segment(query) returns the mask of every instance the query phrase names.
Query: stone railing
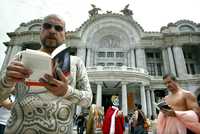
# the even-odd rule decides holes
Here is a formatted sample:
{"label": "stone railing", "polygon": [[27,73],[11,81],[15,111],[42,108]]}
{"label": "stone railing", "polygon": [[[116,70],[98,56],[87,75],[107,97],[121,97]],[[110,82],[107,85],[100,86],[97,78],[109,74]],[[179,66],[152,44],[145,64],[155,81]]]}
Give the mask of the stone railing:
{"label": "stone railing", "polygon": [[199,79],[200,78],[200,74],[186,74],[185,79]]}
{"label": "stone railing", "polygon": [[89,72],[102,71],[122,71],[127,72],[138,73],[142,73],[148,75],[148,73],[145,69],[141,68],[137,68],[124,66],[94,66],[92,67],[87,67],[87,71]]}
{"label": "stone railing", "polygon": [[[200,80],[200,74],[193,74],[195,75],[191,74],[185,74],[185,76],[183,77],[177,77],[177,80],[191,80],[189,79],[193,80],[192,79]],[[151,76],[151,80],[162,81],[163,81],[163,76]]]}

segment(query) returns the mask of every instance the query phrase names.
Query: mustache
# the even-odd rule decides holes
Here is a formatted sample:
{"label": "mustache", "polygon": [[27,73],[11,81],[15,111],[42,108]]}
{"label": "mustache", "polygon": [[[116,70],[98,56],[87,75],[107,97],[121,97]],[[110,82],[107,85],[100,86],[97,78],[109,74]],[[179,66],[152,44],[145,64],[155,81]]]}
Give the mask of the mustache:
{"label": "mustache", "polygon": [[46,39],[55,39],[56,41],[56,38],[51,36],[47,36],[49,37],[46,37]]}
{"label": "mustache", "polygon": [[48,39],[56,39],[56,36],[53,34],[49,34],[49,35],[45,37]]}

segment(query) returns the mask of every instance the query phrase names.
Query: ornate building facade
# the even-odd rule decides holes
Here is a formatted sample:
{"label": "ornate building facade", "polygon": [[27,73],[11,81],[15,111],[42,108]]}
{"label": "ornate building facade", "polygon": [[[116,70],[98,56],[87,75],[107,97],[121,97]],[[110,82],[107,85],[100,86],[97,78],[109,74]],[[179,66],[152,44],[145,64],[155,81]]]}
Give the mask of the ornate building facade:
{"label": "ornate building facade", "polygon": [[[166,26],[163,26],[159,32],[147,32],[133,19],[131,10],[129,10],[128,5],[119,13],[112,13],[111,11],[101,14],[97,13],[100,9],[94,6],[92,10],[89,11],[90,17],[78,28],[74,31],[68,31],[66,34],[66,44],[70,45],[72,49],[72,54],[81,57],[87,68],[88,73],[94,97],[92,102],[105,108],[109,105],[109,101],[112,94],[118,94],[120,98],[120,105],[125,115],[134,108],[134,103],[141,103],[143,110],[148,117],[152,115],[156,116],[156,109],[155,104],[166,95],[167,90],[162,81],[162,76],[166,73],[173,73],[177,78],[182,87],[194,93],[200,101],[200,93],[197,89],[200,85],[200,24],[198,24],[188,20],[181,20],[174,23],[170,23]],[[6,34],[10,37],[10,41],[4,43],[7,47],[5,59],[1,70],[4,70],[9,61],[17,52],[28,48],[31,49],[40,49],[40,43],[39,33],[42,21],[42,20],[36,19],[27,23],[23,23],[13,32]]]}

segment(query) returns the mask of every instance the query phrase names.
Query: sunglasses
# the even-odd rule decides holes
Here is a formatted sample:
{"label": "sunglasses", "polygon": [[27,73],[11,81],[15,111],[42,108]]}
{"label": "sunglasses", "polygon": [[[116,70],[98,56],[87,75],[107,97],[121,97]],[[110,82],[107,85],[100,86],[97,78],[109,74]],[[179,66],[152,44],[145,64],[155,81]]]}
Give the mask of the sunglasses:
{"label": "sunglasses", "polygon": [[52,29],[53,26],[54,28],[57,32],[62,32],[64,29],[62,26],[48,23],[43,23],[43,28],[47,30]]}

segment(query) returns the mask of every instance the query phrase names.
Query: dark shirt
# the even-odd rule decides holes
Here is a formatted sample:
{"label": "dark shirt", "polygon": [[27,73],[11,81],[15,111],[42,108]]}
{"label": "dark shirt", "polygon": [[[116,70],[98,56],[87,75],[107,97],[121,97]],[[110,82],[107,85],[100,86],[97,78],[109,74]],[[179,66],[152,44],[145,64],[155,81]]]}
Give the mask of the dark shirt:
{"label": "dark shirt", "polygon": [[77,121],[77,125],[80,126],[84,126],[85,124],[85,120],[84,116],[78,116]]}
{"label": "dark shirt", "polygon": [[145,124],[144,123],[144,119],[142,115],[140,114],[143,114],[142,111],[138,111],[138,115],[137,124],[136,123],[137,126]]}

